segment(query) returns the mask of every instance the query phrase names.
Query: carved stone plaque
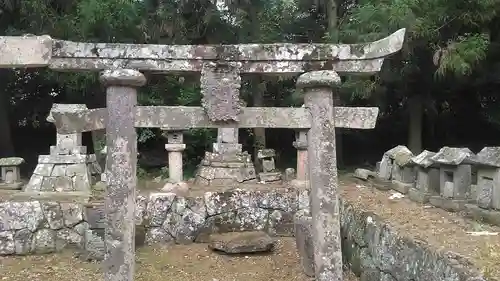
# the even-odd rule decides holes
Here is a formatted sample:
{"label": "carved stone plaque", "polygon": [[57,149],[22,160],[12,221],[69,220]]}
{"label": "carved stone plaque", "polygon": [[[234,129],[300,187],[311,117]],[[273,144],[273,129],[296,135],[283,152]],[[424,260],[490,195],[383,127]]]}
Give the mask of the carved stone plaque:
{"label": "carved stone plaque", "polygon": [[207,62],[203,66],[201,73],[201,81],[202,105],[211,121],[216,122],[239,122],[239,117],[238,116],[242,110],[242,104],[239,98],[239,90],[241,86],[241,79],[238,64]]}

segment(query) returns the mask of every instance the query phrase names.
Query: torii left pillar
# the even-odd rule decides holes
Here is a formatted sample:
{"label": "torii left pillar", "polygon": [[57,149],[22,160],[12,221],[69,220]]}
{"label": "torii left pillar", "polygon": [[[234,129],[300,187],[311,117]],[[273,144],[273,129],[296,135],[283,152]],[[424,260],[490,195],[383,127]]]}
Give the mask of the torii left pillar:
{"label": "torii left pillar", "polygon": [[107,121],[107,135],[106,139],[107,149],[106,165],[107,169],[107,184],[105,202],[105,240],[104,281],[133,281],[135,268],[135,211],[137,178],[136,174],[137,156],[137,138],[135,126],[135,120],[137,100],[137,88],[145,84],[146,80],[143,74],[135,70],[127,69],[107,70],[101,74],[100,81],[107,88],[106,92],[108,116]]}

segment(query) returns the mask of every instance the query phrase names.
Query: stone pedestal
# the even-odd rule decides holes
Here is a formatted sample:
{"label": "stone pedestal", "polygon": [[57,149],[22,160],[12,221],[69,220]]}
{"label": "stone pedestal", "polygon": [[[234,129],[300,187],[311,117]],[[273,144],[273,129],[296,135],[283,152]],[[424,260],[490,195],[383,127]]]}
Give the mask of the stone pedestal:
{"label": "stone pedestal", "polygon": [[165,146],[165,148],[168,152],[168,163],[169,181],[172,183],[178,183],[183,181],[183,157],[182,153],[185,149],[187,145],[183,143],[183,136],[182,132],[176,132],[172,131],[167,133],[168,142]]}
{"label": "stone pedestal", "polygon": [[201,162],[195,177],[195,185],[227,185],[243,183],[250,183],[257,182],[255,169],[250,156],[247,152],[242,152],[242,145],[238,143],[238,129],[234,128],[222,128],[218,130],[218,142],[213,144],[213,152],[206,152],[204,158]]}
{"label": "stone pedestal", "polygon": [[[26,191],[80,191],[91,192],[91,188],[98,180],[102,172],[96,158],[95,154],[87,155],[87,150],[85,146],[82,146],[82,133],[61,134],[56,133],[56,145],[50,147],[50,155],[43,155],[39,156],[37,165],[29,182],[24,189]],[[54,104],[47,118],[47,121],[54,123],[52,113],[73,113],[88,110],[84,104]]]}
{"label": "stone pedestal", "polygon": [[92,185],[96,183],[101,173],[101,169],[94,154],[89,155],[83,154],[70,154],[66,155],[43,155],[39,156],[38,163],[27,185],[25,186],[24,191],[80,191],[91,192]]}

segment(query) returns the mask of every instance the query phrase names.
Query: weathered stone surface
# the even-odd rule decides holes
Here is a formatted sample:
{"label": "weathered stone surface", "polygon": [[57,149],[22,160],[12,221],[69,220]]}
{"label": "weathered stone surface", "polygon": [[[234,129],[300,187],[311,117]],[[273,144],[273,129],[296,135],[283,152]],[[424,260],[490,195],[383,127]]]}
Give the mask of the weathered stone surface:
{"label": "weathered stone surface", "polygon": [[17,157],[9,157],[7,158],[0,158],[0,167],[7,166],[18,166],[24,163],[25,162],[23,158]]}
{"label": "weathered stone surface", "polygon": [[[193,128],[217,128],[221,126],[218,122],[211,122],[202,107],[194,107],[182,106],[178,107],[170,106],[136,106],[135,127],[146,127],[161,128],[165,130],[181,130]],[[239,117],[238,128],[245,128],[263,127],[268,128],[286,128],[295,129],[299,128],[308,129],[311,125],[310,115],[307,108],[257,107],[249,107],[243,108]],[[106,128],[107,111],[104,107],[103,109],[91,109],[83,112],[69,113],[52,113],[57,128],[60,133],[67,133],[82,132],[100,130]],[[351,107],[335,107],[335,127],[348,128],[369,129],[374,127],[376,123],[379,108]]]}
{"label": "weathered stone surface", "polygon": [[410,159],[412,163],[418,166],[420,166],[424,168],[426,168],[430,167],[434,162],[430,159],[437,153],[426,150],[425,150],[418,154],[418,155],[413,157]]}
{"label": "weathered stone surface", "polygon": [[88,155],[73,154],[69,155],[40,155],[37,166],[27,185],[25,186],[24,191],[79,191],[90,192],[92,186],[95,182],[95,178],[100,177],[101,169],[94,154]]}
{"label": "weathered stone surface", "polygon": [[284,181],[289,182],[297,178],[297,174],[294,168],[286,168],[284,174]]}
{"label": "weathered stone surface", "polygon": [[500,211],[482,208],[476,205],[469,204],[465,204],[465,211],[467,216],[475,220],[498,226],[500,226]]}
{"label": "weathered stone surface", "polygon": [[33,233],[28,229],[23,229],[16,231],[16,232],[14,236],[15,246],[15,254],[20,255],[25,255],[31,253],[33,245],[32,246]]}
{"label": "weathered stone surface", "polygon": [[342,280],[342,265],[339,206],[337,190],[338,186],[336,155],[333,97],[331,88],[342,81],[335,71],[316,71],[303,74],[297,79],[297,87],[305,89],[305,106],[310,109],[312,120],[312,126],[308,133],[308,144],[309,176],[311,188],[311,215],[313,219],[313,236],[315,243],[315,276],[318,281],[337,280]]}
{"label": "weathered stone surface", "polygon": [[37,230],[43,221],[44,217],[41,205],[38,201],[33,201],[29,202],[4,202],[0,203],[0,231],[19,230],[26,228],[33,232]]}
{"label": "weathered stone surface", "polygon": [[162,225],[162,228],[174,238],[177,243],[191,243],[195,239],[199,229],[204,225],[206,215],[204,211],[199,208],[194,211],[188,207],[190,207],[189,201],[182,197],[176,197],[171,207],[171,211],[166,216],[165,220]]}
{"label": "weathered stone surface", "polygon": [[257,232],[234,232],[219,234],[211,234],[209,240],[210,240],[209,247],[214,250],[221,251],[228,254],[237,254],[250,253],[267,252],[272,250],[275,245],[275,241],[269,235],[264,232],[255,231]]}
{"label": "weathered stone surface", "polygon": [[366,169],[357,168],[354,173],[354,177],[361,179],[366,181],[367,180],[371,177],[375,177],[376,173]]}
{"label": "weathered stone surface", "polygon": [[391,159],[394,160],[395,164],[402,167],[403,166],[407,165],[414,156],[412,152],[405,146],[401,145],[399,145],[391,149],[384,153]]}
{"label": "weathered stone surface", "polygon": [[500,147],[484,147],[478,154],[473,157],[473,161],[476,163],[483,165],[495,167],[500,167]]}
{"label": "weathered stone surface", "polygon": [[440,196],[431,196],[429,199],[429,203],[434,206],[445,210],[451,212],[458,212],[464,209],[466,204],[468,203],[468,200],[452,199],[447,198]]}
{"label": "weathered stone surface", "polygon": [[0,68],[35,67],[41,67],[46,66],[50,63],[52,52],[52,38],[46,35],[41,36],[21,36],[17,37],[13,36],[0,36],[0,52],[2,55],[0,59]]}
{"label": "weathered stone surface", "polygon": [[[355,209],[348,203],[341,201],[341,222],[343,237],[343,257],[350,269],[363,280],[371,281],[390,280],[440,281],[445,280],[479,280],[483,281],[487,280],[467,260],[458,258],[448,252],[444,252],[439,249],[434,249],[422,241],[415,241],[400,235],[388,224],[375,214]],[[310,242],[306,248],[301,251],[302,245],[297,245],[302,258],[311,260],[310,255],[313,246]],[[307,241],[307,237],[301,237],[301,243]],[[310,273],[311,263],[307,264]],[[313,236],[309,233],[309,239]]]}
{"label": "weathered stone surface", "polygon": [[466,161],[474,157],[474,153],[470,149],[466,148],[462,148],[448,147],[445,146],[438,151],[435,155],[430,158],[430,160],[436,163],[441,164],[452,165],[454,166],[462,164],[463,161]]}
{"label": "weathered stone surface", "polygon": [[275,157],[276,155],[276,153],[274,149],[260,149],[257,154],[257,158],[260,159]]}
{"label": "weathered stone surface", "polygon": [[281,173],[279,172],[261,172],[263,173],[259,173],[259,177],[260,181],[265,182],[271,182],[280,181],[281,179]]}
{"label": "weathered stone surface", "polygon": [[171,243],[171,242],[175,243],[174,239],[164,228],[160,227],[153,227],[148,229],[146,233],[146,241],[145,241],[147,245],[151,245],[159,243]]}
{"label": "weathered stone surface", "polygon": [[16,249],[15,248],[14,231],[0,231],[0,255],[9,255],[14,254]]}
{"label": "weathered stone surface", "polygon": [[234,63],[223,63],[207,62],[203,64],[201,75],[201,92],[203,96],[202,100],[202,104],[210,121],[218,122],[239,121],[239,114],[241,113],[242,105],[239,98],[239,90],[241,86],[241,79],[238,65]]}
{"label": "weathered stone surface", "polygon": [[405,183],[395,180],[394,179],[391,183],[392,185],[392,189],[393,189],[398,192],[403,194],[407,194],[412,186],[412,184]]}
{"label": "weathered stone surface", "polygon": [[55,230],[47,229],[39,229],[34,235],[32,247],[33,251],[38,254],[42,254],[51,253],[55,251],[56,249],[56,232]]}
{"label": "weathered stone surface", "polygon": [[310,277],[314,277],[315,272],[314,261],[314,247],[312,237],[312,217],[304,211],[298,211],[294,218],[295,235],[297,250],[301,259],[301,263],[303,270],[306,275]]}
{"label": "weathered stone surface", "polygon": [[105,200],[105,210],[106,214],[104,242],[105,246],[104,275],[104,280],[133,280],[135,265],[135,214],[137,175],[137,135],[135,127],[135,118],[133,110],[137,104],[137,87],[143,86],[146,82],[145,76],[137,70],[131,69],[116,69],[114,70],[105,70],[100,77],[101,82],[106,88],[106,101],[108,112],[106,143],[108,149],[106,165],[107,184]]}
{"label": "weathered stone surface", "polygon": [[104,260],[105,256],[105,249],[104,234],[101,230],[101,234],[100,232],[88,229],[84,231],[83,243],[84,245],[82,250],[79,254],[80,258],[86,261],[100,261]]}
{"label": "weathered stone surface", "polygon": [[167,182],[163,187],[161,190],[162,192],[173,193],[177,195],[185,195],[189,192],[189,188],[188,184],[184,182],[180,182],[174,183]]}
{"label": "weathered stone surface", "polygon": [[294,73],[324,69],[332,69],[338,72],[363,72],[374,73],[380,70],[384,58],[400,50],[404,41],[405,29],[400,29],[391,35],[375,42],[349,45],[345,44],[246,44],[234,45],[147,45],[120,44],[100,43],[88,43],[53,40],[52,57],[49,61],[49,66],[54,69],[77,69],[100,70],[112,68],[128,68],[141,70],[160,71],[168,72],[173,71],[191,71],[200,72],[203,65],[200,60],[238,61],[241,72]]}

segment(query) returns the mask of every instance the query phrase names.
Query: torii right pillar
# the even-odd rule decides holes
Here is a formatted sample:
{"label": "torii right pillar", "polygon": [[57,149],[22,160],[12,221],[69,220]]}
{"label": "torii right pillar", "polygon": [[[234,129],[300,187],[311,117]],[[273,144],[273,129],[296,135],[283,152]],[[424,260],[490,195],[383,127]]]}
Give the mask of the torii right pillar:
{"label": "torii right pillar", "polygon": [[339,281],[343,280],[342,254],[341,249],[340,218],[338,188],[338,180],[336,154],[335,127],[341,127],[367,129],[374,127],[378,113],[378,108],[351,108],[343,107],[335,108],[333,104],[334,96],[337,92],[332,90],[342,82],[336,71],[314,71],[303,74],[297,79],[297,88],[303,89],[305,93],[305,105],[311,112],[311,127],[308,133],[308,155],[309,177],[311,189],[310,200],[312,223],[312,235],[314,246],[315,277],[317,281]]}

